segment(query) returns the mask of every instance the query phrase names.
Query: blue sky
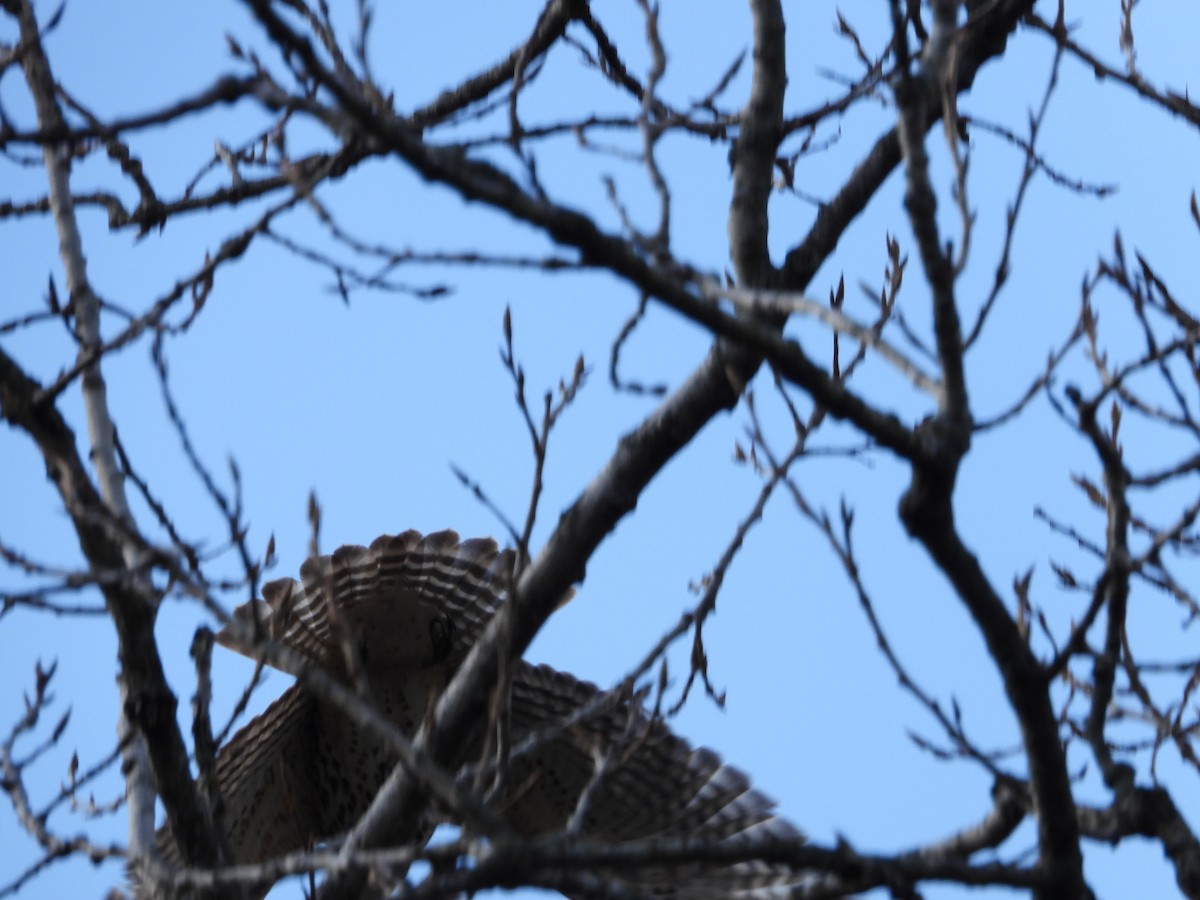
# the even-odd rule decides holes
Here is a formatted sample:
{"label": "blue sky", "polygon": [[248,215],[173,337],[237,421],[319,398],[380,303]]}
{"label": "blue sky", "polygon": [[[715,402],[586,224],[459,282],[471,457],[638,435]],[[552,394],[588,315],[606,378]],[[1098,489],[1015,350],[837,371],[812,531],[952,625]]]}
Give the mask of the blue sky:
{"label": "blue sky", "polygon": [[[252,547],[276,537],[278,577],[295,574],[307,549],[306,498],[314,490],[323,506],[323,549],[409,528],[501,535],[499,523],[456,482],[451,463],[468,472],[513,519],[522,517],[533,468],[528,442],[497,352],[508,306],[531,398],[569,374],[580,353],[592,370],[587,386],[552,436],[536,544],[655,400],[611,391],[606,379],[609,349],[638,296],[611,277],[473,268],[400,270],[410,284],[453,284],[453,294],[434,303],[399,295],[354,293],[348,309],[329,288],[329,274],[262,241],[223,273],[191,333],[167,343],[172,384],[202,458],[219,473],[232,456],[242,472]],[[729,697],[724,710],[695,695],[673,727],[746,770],[791,820],[823,844],[844,836],[862,851],[888,852],[945,836],[986,812],[990,778],[975,766],[931,760],[907,735],[941,736],[884,664],[848,583],[823,540],[781,493],[731,570],[706,637],[712,679]],[[1040,177],[1032,186],[1016,241],[1011,281],[967,369],[978,419],[1013,403],[1069,331],[1079,308],[1079,284],[1120,230],[1127,248],[1140,247],[1186,305],[1196,284],[1196,234],[1187,203],[1195,184],[1195,135],[1068,59],[1042,136],[1044,157],[1071,176],[1120,187],[1105,200],[1068,193]],[[548,623],[528,655],[604,685],[620,678],[695,599],[687,587],[709,571],[759,491],[759,478],[731,458],[749,420],[741,408],[718,418],[662,473],[595,556],[575,599]],[[910,670],[945,706],[957,698],[972,736],[983,746],[1014,747],[1016,728],[978,632],[895,517],[905,472],[880,451],[866,457],[812,456],[795,475],[813,505],[853,505],[862,573],[891,641]],[[1090,450],[1039,399],[1014,425],[979,437],[957,488],[961,530],[1001,592],[1032,565],[1035,597],[1060,628],[1082,607],[1056,586],[1050,562],[1082,562],[1076,550],[1033,517],[1036,505],[1101,537],[1103,525],[1069,483],[1071,473],[1097,471]],[[155,109],[236,69],[223,35],[260,48],[263,41],[239,4],[73,4],[46,43],[59,81],[103,117]],[[112,748],[116,708],[114,635],[104,619],[65,619],[15,611],[0,623],[0,728],[18,717],[36,660],[58,659],[56,711],[73,708],[69,733],[30,778],[34,789],[56,790],[75,748],[86,765]],[[317,195],[357,237],[398,247],[541,254],[552,248],[527,228],[421,181],[393,160],[364,165]],[[380,4],[373,51],[376,74],[409,110],[506,53],[530,30],[539,4]],[[103,212],[81,212],[91,279],[105,299],[142,310],[255,215],[254,206],[184,217],[137,242],[129,232],[108,233]],[[218,546],[223,525],[191,475],[167,420],[144,342],[105,360],[114,417],[135,462],[189,538]],[[673,193],[675,254],[715,273],[728,266],[725,224],[730,184],[724,147],[671,137],[661,149]],[[850,315],[871,318],[858,284],[881,285],[885,233],[895,234],[910,258],[900,305],[916,328],[928,325],[927,296],[894,174],[813,281],[809,295],[822,299],[844,274]],[[28,440],[0,430],[0,539],[50,563],[80,565],[70,526]],[[664,3],[662,26],[671,61],[663,93],[680,104],[706,91],[751,37],[742,4]],[[237,145],[266,122],[250,103],[135,135],[130,143],[164,196],[173,196],[211,157],[214,139]],[[636,222],[651,227],[656,207],[638,165],[582,153],[567,138],[547,146],[539,171],[551,195],[620,228],[600,178],[611,174]],[[973,256],[957,294],[969,315],[989,288],[1021,154],[978,131],[973,134],[971,200],[978,213]],[[1020,31],[1002,65],[986,68],[961,109],[1021,131],[1045,84],[1053,49],[1044,35]],[[39,307],[50,275],[63,285],[51,221],[29,217],[0,221],[0,311],[5,319]],[[857,73],[851,51],[833,32],[833,4],[806,4],[789,23],[789,114],[838,93],[824,72]],[[626,376],[676,386],[705,354],[709,336],[663,308],[653,308],[622,356]],[[522,109],[526,123],[630,109],[568,50],[557,49]],[[895,114],[870,101],[819,132],[831,148],[800,160],[796,182],[809,197],[828,198]],[[1180,91],[1195,80],[1194,8],[1162,3],[1136,17],[1139,61],[1153,82]],[[1117,850],[1087,845],[1087,871],[1101,897],[1175,896],[1173,880],[1156,846],[1129,840]],[[159,642],[185,718],[193,679],[187,651],[200,611],[172,601],[160,613]],[[74,356],[61,327],[46,325],[2,337],[4,348],[48,381]],[[1179,610],[1158,594],[1136,599],[1149,650],[1174,659],[1195,644]],[[43,874],[22,896],[102,896],[119,870],[66,862]],[[871,359],[857,378],[858,390],[911,422],[931,411],[886,365]],[[811,201],[779,193],[771,203],[771,247],[777,258],[803,236],[815,213]],[[648,66],[635,4],[612,1],[595,7],[636,73]],[[1116,3],[1098,13],[1075,2],[1079,41],[1118,62]],[[1196,783],[1166,750],[1157,769],[1194,825],[1200,804]],[[0,816],[1,882],[35,857],[7,812]],[[250,667],[222,652],[216,665],[218,718],[232,707]],[[885,42],[886,5],[851,3],[842,10],[872,49]],[[23,200],[45,193],[39,169],[3,165],[3,196]],[[946,233],[956,235],[944,144],[935,133],[929,141]],[[119,184],[115,167],[100,154],[75,168],[75,191]],[[279,224],[288,237],[329,247],[315,216],[302,208]],[[786,442],[787,421],[765,378],[755,383],[769,435]],[[5,110],[27,128],[31,108],[15,71],[0,83]],[[1170,449],[1131,422],[1126,445],[1152,459]],[[823,359],[830,340],[816,325],[798,323],[790,333]],[[300,128],[288,143],[293,155],[328,142],[318,131]],[[855,435],[831,423],[818,443],[845,448]],[[686,641],[668,657],[678,687],[687,671]],[[59,405],[82,433],[78,392],[68,392]],[[1095,383],[1079,355],[1060,380]],[[124,824],[87,823],[88,833],[122,840]],[[931,885],[925,896],[950,900],[966,891]],[[748,85],[743,71],[726,97],[737,106]],[[1089,777],[1077,793],[1098,803],[1104,796]],[[276,674],[259,697],[263,704],[287,683]],[[1027,826],[1004,850],[1034,846]],[[120,790],[113,776],[97,789],[101,802]],[[82,826],[61,815],[52,820],[70,833]],[[10,569],[3,590],[24,585]],[[1117,304],[1101,320],[1121,321]]]}

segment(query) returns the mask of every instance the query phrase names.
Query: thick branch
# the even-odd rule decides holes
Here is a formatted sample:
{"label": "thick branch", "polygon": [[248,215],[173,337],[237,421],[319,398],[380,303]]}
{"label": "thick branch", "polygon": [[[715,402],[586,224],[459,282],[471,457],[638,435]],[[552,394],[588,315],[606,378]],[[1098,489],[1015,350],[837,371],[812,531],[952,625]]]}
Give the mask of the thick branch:
{"label": "thick branch", "polygon": [[[155,639],[153,608],[128,579],[103,579],[98,582],[118,634],[121,671],[127,683],[125,712],[146,738],[150,763],[177,842],[189,861],[200,866],[213,866],[220,860],[215,828],[189,774],[188,754],[176,722],[176,699],[167,685]],[[26,375],[8,355],[0,349],[0,413],[6,421],[28,433],[36,443],[46,463],[47,472],[63,500],[93,573],[129,571],[121,546],[113,534],[119,527],[90,479],[76,449],[75,435],[52,404],[36,402],[42,387]]]}
{"label": "thick branch", "polygon": [[[927,453],[914,463],[911,483],[902,500],[900,514],[910,534],[919,539],[948,579],[975,620],[1004,683],[1006,694],[1019,722],[1029,768],[1030,786],[1038,816],[1039,862],[1048,883],[1034,892],[1038,899],[1090,897],[1082,872],[1082,857],[1066,760],[1045,674],[1017,624],[987,578],[975,555],[964,544],[954,523],[953,492],[959,466],[970,445],[971,419],[964,371],[961,328],[954,293],[954,268],[938,237],[935,196],[930,181],[924,140],[936,103],[942,99],[944,87],[954,81],[957,4],[946,0],[934,4],[935,22],[918,74],[908,73],[907,22],[899,3],[892,2],[894,42],[901,72],[895,92],[900,111],[899,138],[906,165],[906,205],[931,291],[934,329],[944,391],[942,409],[921,428]],[[954,102],[948,90],[945,102]]]}
{"label": "thick branch", "polygon": [[778,0],[751,0],[754,33],[753,52],[753,75],[749,99],[740,119],[738,137],[732,150],[733,188],[727,225],[732,259],[740,287],[771,288],[775,273],[768,253],[768,202],[772,186],[775,158],[781,136],[784,90],[787,82],[784,45],[784,18]]}
{"label": "thick branch", "polygon": [[[114,449],[114,429],[98,358],[84,368],[82,390],[91,448],[89,456],[96,471],[100,494],[96,495],[75,453],[73,436],[51,406],[32,410],[29,389],[36,387],[5,357],[8,387],[16,392],[6,405],[5,416],[18,415],[20,425],[36,439],[49,467],[68,482],[55,478],[93,570],[133,569],[131,581],[105,590],[105,600],[118,631],[122,706],[119,724],[126,766],[130,853],[135,862],[154,853],[155,786],[150,772],[163,790],[164,803],[186,833],[185,852],[199,862],[211,864],[220,860],[220,844],[208,810],[190,780],[187,756],[174,716],[175,700],[165,682],[153,634],[156,599],[153,587],[141,567],[145,559],[125,497],[123,477]],[[47,142],[42,149],[49,185],[49,195],[72,305],[80,356],[85,357],[101,344],[99,302],[90,285],[70,189],[70,156],[65,147]],[[53,132],[67,127],[56,97],[55,82],[41,42],[38,24],[30,2],[24,0],[9,10],[18,19],[24,52],[20,56],[41,129]],[[84,527],[93,532],[85,542]]]}

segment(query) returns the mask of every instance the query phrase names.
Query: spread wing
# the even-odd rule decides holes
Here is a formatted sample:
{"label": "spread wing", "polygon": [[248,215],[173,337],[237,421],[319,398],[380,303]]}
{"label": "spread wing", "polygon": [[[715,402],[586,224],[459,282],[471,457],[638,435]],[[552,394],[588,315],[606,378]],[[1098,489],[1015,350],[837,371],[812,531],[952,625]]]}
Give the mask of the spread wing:
{"label": "spread wing", "polygon": [[[774,802],[751,787],[748,777],[705,748],[693,748],[660,721],[648,718],[639,706],[615,701],[596,687],[548,667],[522,664],[514,672],[510,712],[515,745],[532,735],[553,735],[516,760],[511,773],[505,818],[515,830],[530,835],[558,832],[573,818],[585,791],[589,792],[576,823],[582,837],[614,844],[649,838],[692,838],[719,842],[737,836],[802,841],[802,833],[773,813]],[[728,897],[756,887],[796,884],[803,878],[787,867],[754,862],[720,867],[676,866],[607,875],[637,891],[676,897]]]}
{"label": "spread wing", "polygon": [[317,837],[316,785],[310,763],[315,705],[312,697],[294,685],[235,736],[217,757],[216,775],[221,791],[224,824],[237,862],[258,862],[311,844]]}
{"label": "spread wing", "polygon": [[[225,831],[236,863],[254,863],[309,846],[319,835],[316,781],[312,765],[316,703],[310,695],[294,685],[244,728],[219,752],[215,769],[222,805],[218,820]],[[160,849],[166,862],[179,865],[180,858],[169,828],[163,827],[158,836]]]}

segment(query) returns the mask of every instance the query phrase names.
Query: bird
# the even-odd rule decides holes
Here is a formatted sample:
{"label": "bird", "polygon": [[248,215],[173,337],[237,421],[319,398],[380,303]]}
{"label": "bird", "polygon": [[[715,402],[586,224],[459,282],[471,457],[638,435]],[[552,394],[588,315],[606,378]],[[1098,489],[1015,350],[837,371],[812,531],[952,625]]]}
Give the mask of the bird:
{"label": "bird", "polygon": [[[527,750],[512,757],[503,783],[489,798],[490,807],[511,833],[525,838],[561,835],[568,826],[578,838],[611,846],[652,838],[691,838],[716,842],[759,837],[802,843],[804,835],[775,812],[773,801],[752,787],[748,777],[706,748],[694,748],[628,692],[615,694],[547,666],[516,660],[506,701],[510,746]],[[284,578],[263,585],[262,598],[239,606],[216,641],[242,654],[254,656],[246,632],[268,636],[348,686],[365,684],[371,704],[406,735],[413,736],[486,626],[503,608],[514,555],[487,538],[462,540],[451,530],[424,535],[411,530],[306,559],[298,579]],[[251,864],[332,841],[354,826],[398,761],[392,747],[297,681],[218,751],[214,770],[221,800],[215,817],[236,863]],[[752,861],[721,865],[696,863],[619,868],[599,874],[633,895],[680,898],[781,896],[777,891],[802,882],[805,874],[783,864]],[[158,839],[168,861],[180,859],[166,824]],[[477,755],[484,744],[485,722],[480,722],[471,750]],[[437,821],[430,820],[417,830],[427,838]]]}

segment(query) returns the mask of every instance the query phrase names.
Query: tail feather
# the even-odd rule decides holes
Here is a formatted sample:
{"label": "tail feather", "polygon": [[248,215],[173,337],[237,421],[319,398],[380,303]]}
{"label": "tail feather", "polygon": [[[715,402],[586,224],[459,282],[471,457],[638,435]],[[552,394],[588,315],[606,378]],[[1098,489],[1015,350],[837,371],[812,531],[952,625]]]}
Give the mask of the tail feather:
{"label": "tail feather", "polygon": [[[301,579],[279,579],[263,586],[264,600],[240,606],[233,615],[244,626],[257,621],[266,633],[326,669],[336,672],[343,666],[339,628],[346,628],[368,667],[422,668],[468,651],[499,606],[511,557],[488,538],[461,541],[453,530],[423,536],[414,530],[381,537],[367,547],[347,545],[329,555],[309,559],[301,566]],[[237,652],[246,652],[233,629],[226,627],[216,639]]]}

